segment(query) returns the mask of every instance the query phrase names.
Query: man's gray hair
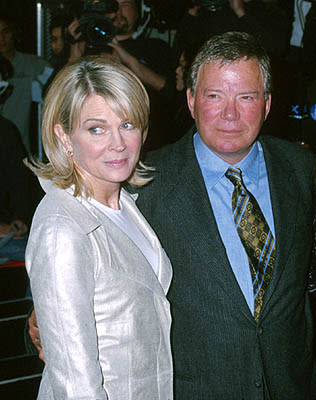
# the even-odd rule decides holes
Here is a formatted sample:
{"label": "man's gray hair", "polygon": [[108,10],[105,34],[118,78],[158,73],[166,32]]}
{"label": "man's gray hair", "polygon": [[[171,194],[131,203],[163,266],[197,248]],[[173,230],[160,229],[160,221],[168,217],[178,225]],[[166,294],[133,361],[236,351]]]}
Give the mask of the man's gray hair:
{"label": "man's gray hair", "polygon": [[264,90],[265,99],[266,97],[267,99],[272,90],[272,76],[270,58],[265,50],[253,36],[243,32],[226,32],[226,33],[212,36],[209,40],[205,42],[196,56],[191,65],[190,71],[188,75],[186,84],[194,97],[196,88],[198,75],[201,66],[210,63],[220,62],[223,65],[233,63],[242,59],[253,59],[257,61],[263,78]]}

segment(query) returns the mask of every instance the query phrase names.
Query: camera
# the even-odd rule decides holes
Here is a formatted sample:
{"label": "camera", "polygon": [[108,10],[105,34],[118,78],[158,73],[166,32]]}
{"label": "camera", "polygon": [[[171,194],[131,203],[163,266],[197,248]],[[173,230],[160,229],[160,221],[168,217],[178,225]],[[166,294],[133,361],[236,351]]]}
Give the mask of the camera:
{"label": "camera", "polygon": [[[118,4],[116,0],[84,0],[84,3],[80,0],[43,0],[44,4],[46,4],[53,14],[66,16],[66,20],[72,21],[74,17],[78,18],[80,26],[78,30],[81,34],[79,41],[86,41],[87,54],[95,55],[102,51],[110,52],[111,48],[106,44],[112,41],[116,34],[116,30],[111,19],[104,15],[114,13],[118,10]],[[76,42],[70,34],[66,34],[66,40],[73,45]]]}
{"label": "camera", "polygon": [[106,44],[112,41],[116,34],[116,29],[113,25],[112,20],[104,15],[105,14],[115,13],[118,9],[118,3],[114,0],[102,0],[98,2],[91,0],[87,0],[84,4],[82,12],[79,20],[80,28],[79,28],[82,33],[80,40],[86,41],[86,54],[97,54],[101,51],[107,51],[111,48]]}
{"label": "camera", "polygon": [[221,10],[227,6],[228,6],[228,0],[196,0],[195,2],[196,4],[201,6],[205,9],[211,12],[216,12]]}

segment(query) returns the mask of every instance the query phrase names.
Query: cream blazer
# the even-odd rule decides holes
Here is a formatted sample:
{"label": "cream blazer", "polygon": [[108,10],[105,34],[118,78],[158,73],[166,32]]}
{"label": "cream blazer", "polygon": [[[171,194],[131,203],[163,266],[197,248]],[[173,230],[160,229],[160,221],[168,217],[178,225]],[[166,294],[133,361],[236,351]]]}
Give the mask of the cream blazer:
{"label": "cream blazer", "polygon": [[59,189],[47,180],[39,179],[46,194],[36,210],[33,220],[26,252],[26,266],[30,279],[35,308],[46,362],[37,399],[110,400],[173,400],[173,373],[170,343],[170,329],[171,323],[170,308],[166,296],[172,277],[171,265],[155,234],[138,209],[132,196],[122,188],[121,200],[141,230],[151,242],[160,257],[157,276],[139,249],[117,226],[98,209],[85,200],[73,197],[69,192]]}

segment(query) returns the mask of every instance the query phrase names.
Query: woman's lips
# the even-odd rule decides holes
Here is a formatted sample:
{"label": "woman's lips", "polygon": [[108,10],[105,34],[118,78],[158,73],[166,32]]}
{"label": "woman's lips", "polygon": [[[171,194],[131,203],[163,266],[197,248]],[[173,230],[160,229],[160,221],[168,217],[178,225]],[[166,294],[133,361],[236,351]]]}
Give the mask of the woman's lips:
{"label": "woman's lips", "polygon": [[105,163],[106,165],[111,167],[114,168],[120,168],[124,166],[127,162],[127,158],[123,158],[125,159],[114,160],[106,161]]}

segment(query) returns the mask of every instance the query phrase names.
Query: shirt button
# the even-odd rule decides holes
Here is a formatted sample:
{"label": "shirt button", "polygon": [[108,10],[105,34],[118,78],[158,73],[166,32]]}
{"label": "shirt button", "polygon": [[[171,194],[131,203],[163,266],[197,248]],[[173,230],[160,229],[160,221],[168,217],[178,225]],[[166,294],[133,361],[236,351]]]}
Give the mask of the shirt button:
{"label": "shirt button", "polygon": [[258,388],[262,387],[261,386],[261,382],[259,381],[255,381],[255,386]]}

